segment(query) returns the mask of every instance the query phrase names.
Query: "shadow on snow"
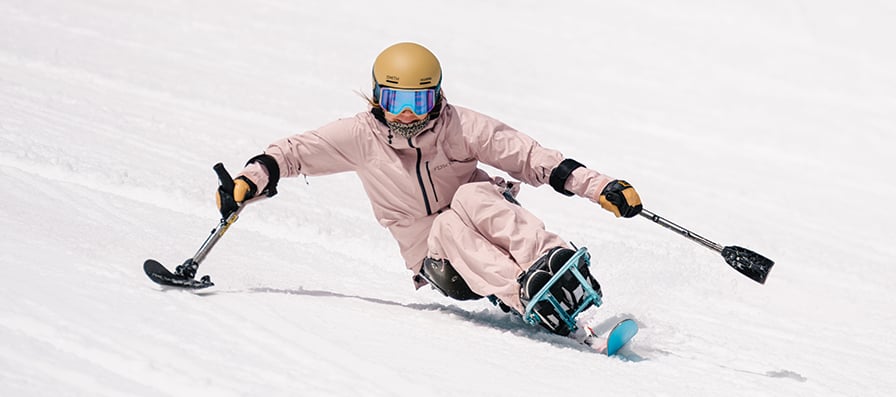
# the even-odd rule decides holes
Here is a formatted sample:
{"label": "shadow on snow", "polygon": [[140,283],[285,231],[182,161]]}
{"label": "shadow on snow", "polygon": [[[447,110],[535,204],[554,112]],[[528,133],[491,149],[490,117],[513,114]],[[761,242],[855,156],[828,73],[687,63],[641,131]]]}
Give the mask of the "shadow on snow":
{"label": "shadow on snow", "polygon": [[[469,311],[454,305],[445,305],[437,303],[404,303],[378,298],[353,295],[329,291],[302,289],[283,289],[264,287],[257,287],[245,290],[229,291],[217,291],[209,295],[225,293],[241,293],[280,294],[357,300],[375,304],[406,308],[410,310],[443,312],[460,318],[471,323],[507,332],[536,341],[547,343],[556,347],[573,349],[594,354],[594,350],[569,338],[553,334],[539,327],[529,325],[520,316],[507,314],[497,310],[489,310]],[[625,314],[617,314],[593,326],[593,330],[599,335],[608,331],[617,323],[623,319],[632,317]],[[645,358],[633,353],[627,345],[616,356],[625,361],[641,361]]]}

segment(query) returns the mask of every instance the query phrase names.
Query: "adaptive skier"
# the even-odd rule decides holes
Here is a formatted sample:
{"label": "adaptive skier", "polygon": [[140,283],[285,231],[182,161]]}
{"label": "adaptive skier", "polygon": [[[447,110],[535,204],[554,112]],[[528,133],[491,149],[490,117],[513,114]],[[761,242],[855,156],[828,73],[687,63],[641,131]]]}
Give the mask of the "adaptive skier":
{"label": "adaptive skier", "polygon": [[[368,111],[274,142],[261,154],[250,159],[230,188],[221,186],[217,193],[218,206],[225,217],[245,201],[259,194],[274,196],[280,178],[323,175],[351,171],[358,174],[380,224],[392,232],[417,289],[427,284],[458,301],[488,297],[502,308],[522,314],[530,301],[575,253],[559,235],[546,230],[542,221],[515,201],[520,185],[489,175],[477,167],[481,161],[535,187],[547,183],[562,195],[586,197],[618,217],[632,218],[643,209],[638,193],[631,185],[588,168],[554,150],[541,147],[535,140],[495,119],[469,109],[449,104],[442,90],[442,71],[436,55],[417,43],[397,43],[380,52],[373,65],[373,88]],[[582,284],[570,275],[551,288],[564,310],[575,308],[583,296]],[[565,336],[572,330],[556,317],[555,306],[545,304],[537,310],[542,327]],[[601,290],[583,259],[577,267],[595,292]]]}

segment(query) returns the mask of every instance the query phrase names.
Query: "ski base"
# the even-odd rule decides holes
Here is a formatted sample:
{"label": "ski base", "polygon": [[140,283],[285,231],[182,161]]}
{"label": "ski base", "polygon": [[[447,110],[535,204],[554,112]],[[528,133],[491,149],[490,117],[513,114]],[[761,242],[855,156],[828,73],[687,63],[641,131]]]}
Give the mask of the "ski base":
{"label": "ski base", "polygon": [[594,336],[588,338],[583,342],[602,354],[609,356],[613,356],[617,354],[621,348],[625,346],[637,333],[639,329],[637,323],[631,319],[624,319],[615,325],[605,338]]}
{"label": "ski base", "polygon": [[171,272],[156,260],[149,259],[144,262],[144,270],[146,274],[151,280],[160,285],[190,289],[201,289],[213,286],[214,284],[207,275],[198,280],[180,275]]}
{"label": "ski base", "polygon": [[609,356],[613,356],[635,336],[639,329],[637,323],[631,319],[626,319],[616,325],[607,336],[607,343],[606,354]]}

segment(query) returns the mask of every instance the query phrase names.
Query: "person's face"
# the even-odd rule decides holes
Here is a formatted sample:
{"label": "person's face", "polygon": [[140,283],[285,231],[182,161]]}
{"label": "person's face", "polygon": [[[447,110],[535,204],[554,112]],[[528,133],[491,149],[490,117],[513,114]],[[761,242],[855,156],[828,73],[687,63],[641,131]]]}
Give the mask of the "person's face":
{"label": "person's face", "polygon": [[394,114],[384,111],[384,116],[387,122],[398,122],[404,124],[410,124],[422,120],[426,118],[428,114],[418,115],[412,112],[409,108],[405,108],[403,111],[398,114]]}

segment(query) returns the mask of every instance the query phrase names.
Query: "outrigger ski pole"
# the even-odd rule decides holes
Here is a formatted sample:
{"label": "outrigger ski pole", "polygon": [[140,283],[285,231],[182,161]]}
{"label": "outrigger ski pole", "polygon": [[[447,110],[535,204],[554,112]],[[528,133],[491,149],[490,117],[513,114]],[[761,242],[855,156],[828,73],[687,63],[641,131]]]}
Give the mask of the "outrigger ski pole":
{"label": "outrigger ski pole", "polygon": [[[176,268],[173,273],[157,261],[153,259],[149,259],[144,262],[144,271],[151,280],[161,285],[193,289],[207,288],[214,285],[207,274],[196,281],[195,276],[199,266],[224,234],[237,219],[246,205],[267,198],[267,195],[259,194],[259,195],[240,204],[231,212],[222,218],[196,253]],[[218,163],[214,167],[222,185],[233,184],[233,180],[222,164]]]}
{"label": "outrigger ski pole", "polygon": [[723,246],[698,235],[674,223],[651,212],[643,208],[640,214],[654,222],[706,247],[720,253],[723,257],[727,264],[742,274],[763,285],[774,263],[774,261],[748,249],[736,246]]}

